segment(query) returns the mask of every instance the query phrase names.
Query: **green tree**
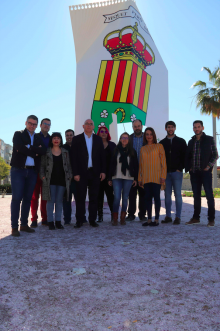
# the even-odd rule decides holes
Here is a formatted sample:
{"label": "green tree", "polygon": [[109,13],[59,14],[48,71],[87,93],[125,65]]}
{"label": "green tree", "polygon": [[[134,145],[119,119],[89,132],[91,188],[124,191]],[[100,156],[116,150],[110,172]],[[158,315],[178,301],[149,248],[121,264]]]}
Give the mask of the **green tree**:
{"label": "green tree", "polygon": [[213,72],[207,67],[203,67],[202,70],[205,70],[209,75],[209,82],[197,81],[190,87],[199,89],[199,92],[195,95],[194,99],[196,100],[196,108],[200,108],[201,112],[215,117],[220,118],[220,67],[216,67]]}
{"label": "green tree", "polygon": [[10,164],[9,166],[1,156],[0,159],[0,180],[2,180],[6,178],[9,175],[10,171],[10,167],[11,169]]}

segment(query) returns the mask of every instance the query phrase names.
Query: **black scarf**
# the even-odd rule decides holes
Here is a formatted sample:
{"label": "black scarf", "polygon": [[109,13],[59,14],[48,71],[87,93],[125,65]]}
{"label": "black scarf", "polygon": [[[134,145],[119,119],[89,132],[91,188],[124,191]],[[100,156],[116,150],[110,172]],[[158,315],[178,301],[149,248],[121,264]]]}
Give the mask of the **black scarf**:
{"label": "black scarf", "polygon": [[126,169],[130,170],[129,169],[129,165],[127,159],[128,155],[129,157],[129,152],[126,147],[124,149],[121,144],[120,146],[119,144],[118,149],[120,153],[119,162],[120,163],[122,163],[121,170],[124,176],[125,175],[126,177]]}

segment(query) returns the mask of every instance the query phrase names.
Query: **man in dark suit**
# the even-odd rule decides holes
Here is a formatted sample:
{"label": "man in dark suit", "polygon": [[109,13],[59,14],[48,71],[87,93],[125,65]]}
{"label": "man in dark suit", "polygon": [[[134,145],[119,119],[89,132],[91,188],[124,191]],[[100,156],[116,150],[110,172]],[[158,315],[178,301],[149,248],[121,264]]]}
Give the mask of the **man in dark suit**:
{"label": "man in dark suit", "polygon": [[104,148],[103,143],[101,138],[93,133],[94,127],[94,123],[91,119],[87,119],[83,125],[84,131],[83,133],[74,137],[72,141],[71,152],[71,160],[74,179],[77,185],[76,214],[76,219],[77,219],[75,227],[78,228],[82,226],[84,218],[85,208],[85,203],[87,191],[87,186],[89,190],[89,222],[91,226],[95,227],[99,226],[95,221],[97,217],[98,199],[99,187],[100,181],[104,180],[106,176],[106,169]]}
{"label": "man in dark suit", "polygon": [[18,222],[20,210],[20,203],[22,201],[20,222],[21,221],[20,231],[30,232],[36,232],[28,226],[28,219],[30,208],[32,195],[35,187],[40,165],[40,156],[46,153],[46,149],[40,136],[35,134],[35,130],[38,124],[38,118],[34,115],[29,115],[25,124],[27,129],[20,131],[16,131],[13,138],[13,150],[11,162],[11,181],[12,191],[11,214],[12,236],[20,236],[20,232],[18,230]]}

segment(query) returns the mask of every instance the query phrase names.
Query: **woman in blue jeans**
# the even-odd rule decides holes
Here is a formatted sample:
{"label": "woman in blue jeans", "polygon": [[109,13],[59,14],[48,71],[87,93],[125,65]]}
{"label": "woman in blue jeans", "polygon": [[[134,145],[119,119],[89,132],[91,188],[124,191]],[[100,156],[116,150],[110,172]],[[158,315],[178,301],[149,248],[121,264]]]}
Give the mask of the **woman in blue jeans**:
{"label": "woman in blue jeans", "polygon": [[121,197],[122,195],[122,204],[120,220],[121,225],[126,225],[125,219],[127,207],[128,198],[130,190],[132,185],[135,186],[137,185],[138,171],[138,165],[137,154],[131,145],[129,139],[129,134],[125,132],[120,136],[119,142],[114,151],[112,157],[109,172],[109,177],[108,182],[110,186],[113,185],[114,196],[113,209],[113,216],[112,225],[118,225],[118,214],[120,203]]}
{"label": "woman in blue jeans", "polygon": [[[69,157],[69,152],[65,149],[61,147],[63,145],[61,133],[56,132],[51,135],[49,143],[49,147],[46,154],[41,159],[40,177],[42,180],[42,194],[43,200],[47,200],[47,219],[50,231],[56,229],[54,228],[62,229],[64,228],[61,223],[61,218],[63,202],[63,198],[65,190],[67,190],[67,198],[68,200],[70,186],[72,175],[71,167]],[[54,205],[55,207],[55,225],[54,227],[53,217]]]}

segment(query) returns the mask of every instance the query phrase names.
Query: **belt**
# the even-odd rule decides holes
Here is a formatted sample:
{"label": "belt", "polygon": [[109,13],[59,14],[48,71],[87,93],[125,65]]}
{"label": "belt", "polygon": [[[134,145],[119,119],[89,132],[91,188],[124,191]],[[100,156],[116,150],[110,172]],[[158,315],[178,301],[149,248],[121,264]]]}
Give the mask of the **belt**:
{"label": "belt", "polygon": [[94,167],[89,167],[88,170],[92,170],[93,168]]}
{"label": "belt", "polygon": [[26,166],[23,168],[28,169],[34,169],[36,167],[34,166]]}

